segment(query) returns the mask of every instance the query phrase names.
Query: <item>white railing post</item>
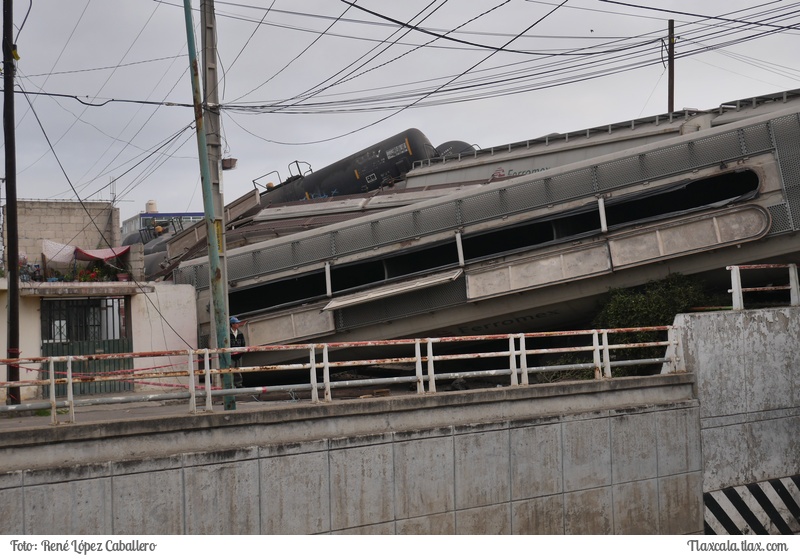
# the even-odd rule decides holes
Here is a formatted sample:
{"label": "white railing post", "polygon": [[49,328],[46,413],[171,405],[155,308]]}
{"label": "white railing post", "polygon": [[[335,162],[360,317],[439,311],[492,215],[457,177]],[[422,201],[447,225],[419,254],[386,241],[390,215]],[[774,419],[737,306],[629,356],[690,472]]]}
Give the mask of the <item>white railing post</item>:
{"label": "white railing post", "polygon": [[319,403],[317,377],[316,372],[315,353],[315,349],[313,346],[309,348],[309,378],[311,386],[311,397],[312,403]]}
{"label": "white railing post", "polygon": [[415,371],[417,386],[417,393],[422,395],[425,391],[423,374],[422,367],[422,362],[420,340],[416,338],[415,343]]}
{"label": "white railing post", "polygon": [[668,341],[672,350],[673,356],[671,360],[672,370],[673,373],[677,373],[682,365],[683,361],[682,346],[679,329],[675,326],[668,327]]}
{"label": "white railing post", "polygon": [[69,356],[67,362],[67,395],[69,415],[69,422],[74,424],[75,420],[75,413],[74,398],[73,383],[72,368],[73,356]]}
{"label": "white railing post", "polygon": [[793,263],[788,264],[789,274],[790,298],[791,307],[800,305],[800,285],[798,281],[798,276],[797,265]]}
{"label": "white railing post", "polygon": [[428,338],[427,345],[427,361],[428,383],[428,391],[432,393],[436,393],[436,387],[434,367],[433,349],[432,340]]}
{"label": "white railing post", "polygon": [[603,357],[604,365],[604,372],[603,376],[606,378],[612,378],[611,367],[611,360],[609,347],[608,334],[608,330],[603,330],[602,333]]}
{"label": "white railing post", "polygon": [[208,412],[213,410],[212,397],[211,368],[211,358],[208,349],[203,349],[204,365],[204,374],[206,395],[205,402],[205,411]]}
{"label": "white railing post", "polygon": [[188,360],[188,364],[187,368],[189,376],[189,390],[190,394],[189,403],[189,414],[196,414],[196,404],[195,400],[196,396],[195,375],[193,356],[193,350],[187,350]]}
{"label": "white railing post", "polygon": [[325,388],[325,402],[332,402],[332,393],[330,383],[330,368],[328,350],[328,344],[323,344],[323,377]]}
{"label": "white railing post", "polygon": [[51,424],[55,425],[58,423],[57,418],[56,392],[54,359],[51,356],[48,360],[49,364],[50,397],[51,411]]}
{"label": "white railing post", "polygon": [[728,266],[727,269],[731,271],[731,288],[728,292],[732,294],[732,308],[735,310],[743,310],[744,306],[742,289],[741,276],[740,270],[738,266]]}
{"label": "white railing post", "polygon": [[594,371],[594,376],[598,381],[601,377],[601,373],[602,363],[600,355],[600,350],[598,333],[596,330],[592,332],[593,355]]}
{"label": "white railing post", "polygon": [[529,385],[528,372],[527,360],[526,339],[525,334],[519,334],[520,342],[520,362],[522,373],[522,385]]}
{"label": "white railing post", "polygon": [[509,362],[511,374],[510,382],[511,386],[516,386],[519,384],[518,379],[518,374],[516,354],[516,349],[514,341],[514,337],[513,333],[508,335],[509,349]]}

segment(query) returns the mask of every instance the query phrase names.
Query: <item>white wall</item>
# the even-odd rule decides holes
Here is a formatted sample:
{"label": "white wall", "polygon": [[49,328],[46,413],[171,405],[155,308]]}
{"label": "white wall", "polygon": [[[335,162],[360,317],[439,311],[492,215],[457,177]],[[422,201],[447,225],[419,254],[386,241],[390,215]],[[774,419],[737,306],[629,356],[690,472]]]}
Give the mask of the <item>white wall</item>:
{"label": "white wall", "polygon": [[[133,328],[133,352],[154,352],[168,350],[182,350],[197,349],[197,318],[194,286],[187,285],[177,285],[170,283],[155,282],[148,284],[156,288],[153,293],[140,294],[133,297],[131,303],[131,316]],[[154,357],[137,359],[134,366],[138,370],[153,368],[157,371],[171,371],[186,370],[187,357]],[[152,389],[151,385],[142,389]]]}
{"label": "white wall", "polygon": [[[134,352],[148,352],[170,350],[184,350],[197,348],[197,326],[195,293],[192,286],[156,282],[145,284],[156,289],[151,293],[140,293],[131,297],[130,309]],[[19,321],[20,357],[25,358],[41,357],[41,297],[20,297]],[[8,283],[6,278],[0,278],[0,358],[8,358]],[[187,358],[139,358],[134,365],[136,369],[168,366],[156,370],[185,370]],[[40,366],[21,366],[19,373],[20,380],[36,380]],[[21,389],[22,401],[39,397],[36,387],[25,387]],[[7,367],[0,365],[0,381],[7,381]],[[5,403],[7,394],[5,389],[0,388],[0,401]]]}

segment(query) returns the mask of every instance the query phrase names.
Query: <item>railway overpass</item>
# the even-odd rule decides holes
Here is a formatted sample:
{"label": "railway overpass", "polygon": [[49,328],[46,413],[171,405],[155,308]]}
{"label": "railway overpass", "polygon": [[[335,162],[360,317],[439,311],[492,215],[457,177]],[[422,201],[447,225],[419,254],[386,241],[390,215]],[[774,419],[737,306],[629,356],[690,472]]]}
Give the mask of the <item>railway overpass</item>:
{"label": "railway overpass", "polygon": [[[473,152],[420,162],[406,175],[404,186],[353,197],[340,197],[252,209],[246,219],[233,219],[227,258],[230,313],[248,319],[246,338],[253,344],[475,334],[575,328],[592,313],[597,298],[612,288],[640,285],[673,272],[705,276],[709,281],[727,283],[725,266],[766,262],[796,262],[800,254],[796,236],[800,223],[800,97],[794,92],[728,104],[709,111],[685,111]],[[208,269],[205,257],[190,252],[183,236],[172,243],[180,262],[173,271],[175,281],[195,286],[201,341],[210,332]]]}

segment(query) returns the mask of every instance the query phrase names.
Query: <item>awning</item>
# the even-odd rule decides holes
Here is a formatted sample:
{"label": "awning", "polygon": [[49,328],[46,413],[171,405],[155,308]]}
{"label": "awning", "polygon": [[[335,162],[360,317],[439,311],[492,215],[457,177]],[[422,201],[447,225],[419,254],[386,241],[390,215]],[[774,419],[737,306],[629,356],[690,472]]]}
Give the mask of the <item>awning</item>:
{"label": "awning", "polygon": [[86,261],[101,260],[106,261],[126,254],[130,249],[130,245],[113,248],[87,250],[76,247],[74,252],[75,260]]}
{"label": "awning", "polygon": [[131,245],[112,248],[102,249],[85,249],[48,240],[43,240],[43,254],[48,263],[56,263],[67,264],[75,260],[87,261],[100,260],[106,261],[123,255],[130,251]]}

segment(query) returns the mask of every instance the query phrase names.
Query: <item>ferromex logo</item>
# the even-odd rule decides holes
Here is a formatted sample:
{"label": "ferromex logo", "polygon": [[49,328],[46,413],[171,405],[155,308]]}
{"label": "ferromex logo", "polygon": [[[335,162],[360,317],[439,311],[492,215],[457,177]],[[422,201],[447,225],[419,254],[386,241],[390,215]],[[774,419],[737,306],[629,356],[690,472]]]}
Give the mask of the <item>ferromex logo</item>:
{"label": "ferromex logo", "polygon": [[544,171],[548,169],[548,167],[544,167],[531,169],[525,169],[521,170],[509,169],[507,173],[503,167],[499,167],[492,173],[491,177],[492,179],[513,177],[522,176]]}

